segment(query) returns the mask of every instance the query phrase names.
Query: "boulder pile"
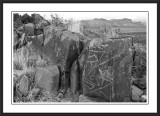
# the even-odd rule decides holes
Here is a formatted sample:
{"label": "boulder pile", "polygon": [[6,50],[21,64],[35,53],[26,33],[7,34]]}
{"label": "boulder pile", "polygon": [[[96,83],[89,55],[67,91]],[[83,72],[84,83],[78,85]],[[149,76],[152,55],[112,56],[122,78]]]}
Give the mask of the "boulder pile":
{"label": "boulder pile", "polygon": [[[63,28],[52,25],[47,21],[42,18],[35,15],[35,23],[31,23],[23,24],[23,26],[16,29],[14,29],[14,55],[13,62],[14,74],[13,78],[14,84],[14,102],[60,102],[146,102],[146,54],[133,44],[133,40],[129,37],[123,37],[119,38],[115,33],[116,29],[110,30],[105,29],[105,37],[100,37],[94,33],[89,32],[90,36],[86,36],[75,32],[72,32]],[[87,34],[87,30],[85,33]]]}

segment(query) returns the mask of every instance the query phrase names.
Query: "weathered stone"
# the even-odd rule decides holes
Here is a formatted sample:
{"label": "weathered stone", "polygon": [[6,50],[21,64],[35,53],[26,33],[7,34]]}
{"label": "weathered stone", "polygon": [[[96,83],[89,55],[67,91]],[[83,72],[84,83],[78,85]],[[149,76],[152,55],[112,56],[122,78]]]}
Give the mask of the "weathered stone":
{"label": "weathered stone", "polygon": [[94,39],[86,46],[79,57],[79,67],[80,65],[82,76],[81,74],[82,82],[83,94],[90,97],[100,98],[105,100],[108,101],[116,102],[131,101],[127,99],[131,96],[131,68],[132,64],[131,43],[132,43],[131,39],[122,39],[108,40],[104,42],[102,40],[98,39]]}
{"label": "weathered stone", "polygon": [[22,93],[17,89],[13,92],[15,92],[14,98],[17,98],[22,101],[23,99]]}
{"label": "weathered stone", "polygon": [[[62,85],[61,88],[65,89],[69,86],[70,74],[71,67],[73,63],[78,57],[78,56],[83,48],[81,47],[83,47],[80,40],[79,36],[68,31],[64,31],[63,29],[54,27],[53,26],[49,26],[44,28],[44,38],[43,47],[38,39],[34,39],[32,42],[32,46],[34,47],[35,51],[41,53],[43,57],[45,57],[51,66],[52,65],[56,65],[59,67],[61,75],[61,79],[60,85]],[[62,87],[63,86],[65,87]]]}
{"label": "weathered stone", "polygon": [[142,89],[146,89],[146,53],[140,49],[136,49],[135,54],[134,52],[133,61],[134,59],[133,63],[132,74],[134,79],[133,83],[137,86]]}
{"label": "weathered stone", "polygon": [[71,99],[62,99],[61,102],[72,102]]}
{"label": "weathered stone", "polygon": [[30,83],[28,78],[25,74],[21,79],[19,83],[19,91],[25,96],[27,96],[29,91],[29,88],[31,83]]}
{"label": "weathered stone", "polygon": [[137,94],[133,93],[132,94],[132,100],[135,102],[140,102],[141,99],[140,98]]}
{"label": "weathered stone", "polygon": [[136,93],[139,97],[140,96],[143,94],[143,91],[139,88],[133,85],[132,88],[132,93]]}
{"label": "weathered stone", "polygon": [[32,23],[27,23],[29,24],[24,24],[23,29],[24,33],[29,36],[34,36],[35,34],[34,28],[35,30],[35,25]]}
{"label": "weathered stone", "polygon": [[50,25],[50,22],[46,20],[42,20],[38,22],[35,24],[36,29],[42,29]]}
{"label": "weathered stone", "polygon": [[47,62],[43,60],[37,60],[36,62],[36,66],[39,67],[43,67],[47,66]]}
{"label": "weathered stone", "polygon": [[88,97],[84,95],[80,95],[79,98],[79,102],[105,102],[105,100],[104,99],[96,98]]}
{"label": "weathered stone", "polygon": [[40,22],[45,19],[39,14],[33,13],[35,14],[32,14],[33,21],[36,22]]}
{"label": "weathered stone", "polygon": [[19,39],[18,34],[15,28],[14,31],[13,35],[14,37],[13,36],[14,42],[14,47],[17,43],[18,44]]}
{"label": "weathered stone", "polygon": [[36,88],[32,89],[32,94],[34,97],[38,97],[36,96],[40,94],[40,89],[39,88]]}
{"label": "weathered stone", "polygon": [[142,95],[141,97],[141,101],[144,102],[146,102],[147,98],[146,95]]}
{"label": "weathered stone", "polygon": [[132,88],[132,99],[133,101],[137,101],[137,102],[141,100],[141,98],[140,98],[143,93],[143,91],[137,87],[133,85]]}
{"label": "weathered stone", "polygon": [[15,82],[19,82],[22,77],[25,73],[25,71],[21,70],[14,70],[16,69],[13,70],[14,76],[13,78]]}
{"label": "weathered stone", "polygon": [[36,73],[36,69],[34,68],[28,68],[27,72],[25,72],[25,74],[33,83],[34,81],[35,75]]}
{"label": "weathered stone", "polygon": [[136,78],[133,82],[135,85],[142,89],[146,89],[146,77],[145,76],[141,78]]}
{"label": "weathered stone", "polygon": [[56,94],[59,86],[59,71],[57,67],[58,66],[47,66],[49,67],[45,67],[37,68],[35,78],[36,87],[37,87],[46,91]]}

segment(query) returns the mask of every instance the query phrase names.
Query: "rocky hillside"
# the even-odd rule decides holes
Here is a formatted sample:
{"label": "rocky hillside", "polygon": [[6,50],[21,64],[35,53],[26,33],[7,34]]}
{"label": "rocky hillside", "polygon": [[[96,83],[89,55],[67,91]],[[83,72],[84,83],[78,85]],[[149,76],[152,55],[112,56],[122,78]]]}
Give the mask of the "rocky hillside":
{"label": "rocky hillside", "polygon": [[88,33],[88,31],[95,32],[93,33],[98,33],[102,35],[105,33],[107,28],[112,28],[114,27],[119,29],[119,33],[124,33],[139,32],[146,32],[146,27],[144,23],[138,22],[134,22],[130,19],[123,18],[125,19],[114,19],[110,20],[102,19],[84,20],[82,21],[83,29],[83,33]]}
{"label": "rocky hillside", "polygon": [[141,22],[134,22],[130,19],[125,18],[123,19],[114,19],[110,20],[102,19],[85,20],[82,21],[84,25],[84,28],[98,28],[110,26],[113,26],[121,28],[146,28],[145,24]]}
{"label": "rocky hillside", "polygon": [[[129,19],[114,20],[98,19],[81,21],[73,24],[71,28],[66,29],[63,23],[57,18],[53,18],[52,23],[51,23],[38,14],[32,14],[30,17],[27,13],[22,16],[18,14],[14,14],[14,39],[13,66],[14,74],[13,78],[14,96],[13,95],[14,102],[146,102],[146,49],[143,49],[146,43],[140,39],[146,40],[145,32],[141,35],[134,33],[136,37],[135,41],[129,37],[125,37],[126,35],[121,33],[120,35],[125,36],[120,39],[119,33],[122,28],[145,28],[145,26],[139,22],[133,22]],[[132,36],[134,34],[130,33],[128,34]]]}

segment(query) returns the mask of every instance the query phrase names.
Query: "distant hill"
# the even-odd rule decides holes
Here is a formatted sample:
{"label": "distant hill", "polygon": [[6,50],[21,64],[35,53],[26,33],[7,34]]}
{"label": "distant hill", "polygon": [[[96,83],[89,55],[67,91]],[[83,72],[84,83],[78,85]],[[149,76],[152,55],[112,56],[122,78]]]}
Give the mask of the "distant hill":
{"label": "distant hill", "polygon": [[125,18],[123,19],[115,19],[107,20],[102,18],[98,19],[96,18],[92,20],[82,20],[82,23],[84,27],[84,29],[97,29],[107,27],[116,27],[120,28],[122,32],[128,32],[126,31],[132,32],[133,29],[133,32],[145,32],[146,30],[146,24],[145,24],[141,22],[134,22],[130,19]]}

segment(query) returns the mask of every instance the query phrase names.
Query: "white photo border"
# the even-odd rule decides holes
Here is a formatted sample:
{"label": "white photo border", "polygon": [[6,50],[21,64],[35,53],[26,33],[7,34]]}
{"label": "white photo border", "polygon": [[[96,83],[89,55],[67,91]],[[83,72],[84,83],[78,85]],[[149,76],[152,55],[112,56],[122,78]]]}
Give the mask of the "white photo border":
{"label": "white photo border", "polygon": [[[157,81],[156,71],[158,71],[152,68],[156,68],[157,61],[156,58],[158,57],[152,57],[158,55],[154,53],[156,53],[157,49],[155,49],[157,44],[157,32],[156,28],[157,24],[157,17],[156,12],[157,6],[156,4],[8,4],[4,4],[3,19],[3,30],[4,28],[3,35],[3,50],[4,56],[3,54],[4,63],[3,92],[3,98],[4,112],[38,112],[36,113],[43,112],[51,112],[49,113],[57,112],[61,113],[66,112],[106,112],[104,113],[109,112],[107,113],[114,112],[145,112],[147,111],[156,112],[157,95],[156,91],[157,89],[157,85],[156,81]],[[116,11],[114,12],[119,11],[144,12],[144,11],[149,13],[149,20],[147,20],[147,32],[147,39],[147,43],[149,55],[147,58],[149,57],[151,58],[147,60],[148,67],[147,65],[147,73],[149,70],[148,77],[153,77],[151,81],[151,78],[149,83],[149,78],[147,80],[149,86],[148,91],[150,90],[147,103],[122,103],[92,104],[86,104],[80,103],[76,104],[76,103],[71,104],[65,103],[53,103],[43,104],[45,103],[39,104],[41,103],[35,104],[36,103],[30,104],[26,103],[19,105],[17,105],[13,104],[11,99],[12,97],[11,91],[12,86],[10,86],[6,83],[12,83],[11,75],[12,74],[7,71],[13,72],[10,70],[14,69],[11,66],[12,63],[11,54],[12,53],[11,48],[11,35],[10,30],[12,33],[11,23],[12,25],[12,12],[21,11],[26,11],[33,11],[67,11]],[[87,109],[88,105],[93,108]],[[154,38],[151,42],[149,38]],[[63,8],[65,10],[63,10],[59,8]],[[6,38],[10,38],[8,41]],[[153,67],[149,69],[149,66]],[[33,107],[36,105],[36,109]],[[88,5],[89,7],[91,9],[88,9]],[[44,5],[45,5],[45,8],[41,8],[44,7]],[[148,61],[152,61],[152,63],[150,62]],[[97,106],[99,107],[97,110]],[[80,8],[83,7],[83,9]],[[152,85],[153,89],[151,87]],[[7,78],[4,77],[9,77]],[[44,108],[45,105],[45,110]],[[143,107],[141,108],[138,107]],[[107,111],[105,110],[108,109]]]}

